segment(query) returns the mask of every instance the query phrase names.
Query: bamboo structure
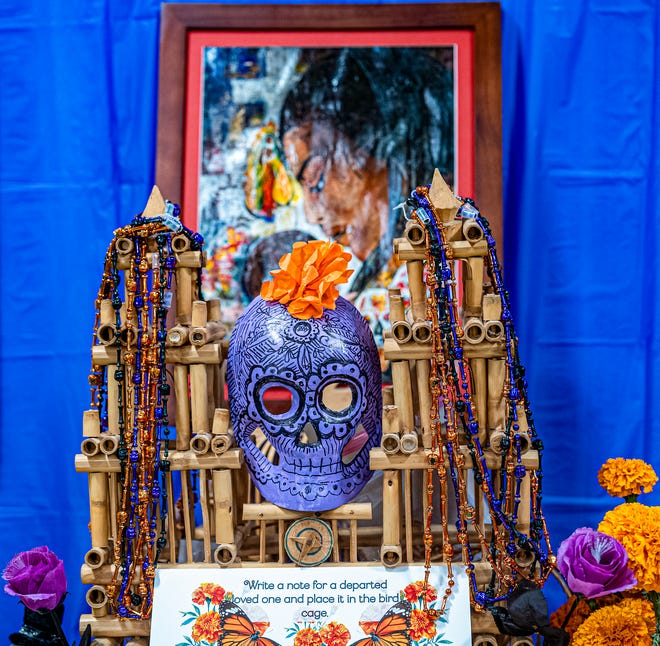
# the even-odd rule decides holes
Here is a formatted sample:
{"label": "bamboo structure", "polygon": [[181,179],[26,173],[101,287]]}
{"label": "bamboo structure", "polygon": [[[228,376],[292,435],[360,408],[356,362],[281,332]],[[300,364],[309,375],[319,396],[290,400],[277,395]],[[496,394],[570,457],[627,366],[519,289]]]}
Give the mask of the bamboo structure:
{"label": "bamboo structure", "polygon": [[[394,251],[407,268],[410,309],[405,310],[406,295],[398,289],[389,290],[391,330],[384,331],[384,358],[391,364],[392,384],[383,389],[382,444],[370,452],[370,470],[382,474],[382,521],[372,522],[372,503],[352,502],[329,511],[310,513],[286,510],[262,499],[244,467],[242,449],[235,447],[224,387],[224,366],[228,346],[219,301],[202,301],[195,278],[205,261],[203,252],[191,249],[185,236],[173,236],[171,245],[176,287],[164,354],[173,391],[175,437],[166,441],[169,469],[165,474],[167,546],[159,553],[161,565],[189,567],[196,563],[219,567],[293,564],[283,537],[293,523],[313,517],[329,525],[333,540],[329,564],[337,566],[369,562],[391,567],[423,563],[423,520],[425,495],[422,484],[432,440],[431,417],[431,326],[426,313],[427,289],[423,279],[426,259],[423,229],[409,222],[403,238],[394,240]],[[98,410],[84,411],[81,451],[75,460],[75,468],[89,479],[90,546],[81,568],[81,581],[90,587],[86,596],[91,611],[80,618],[81,633],[89,624],[97,644],[149,645],[150,620],[124,620],[113,614],[108,603],[108,590],[113,578],[112,553],[118,541],[121,461],[117,454],[120,416],[130,424],[132,412],[120,410],[118,402],[132,401],[133,385],[108,379],[107,430],[102,432]],[[472,394],[480,424],[479,439],[486,448],[485,462],[494,475],[501,467],[500,446],[505,427],[505,358],[501,301],[484,283],[484,259],[488,251],[484,239],[470,222],[454,220],[456,211],[451,205],[441,210],[454,259],[462,265],[464,348],[472,367]],[[115,310],[102,301],[99,326],[92,349],[92,363],[110,372],[125,363],[125,346],[115,342],[117,330]],[[529,643],[523,637],[513,641],[499,634],[490,614],[472,614],[473,645],[486,646]],[[521,463],[530,469],[538,466],[538,455],[531,445],[522,410],[520,435],[528,439]],[[128,273],[133,245],[129,238],[120,241],[119,270]],[[160,214],[166,207],[155,187],[142,217]],[[478,493],[474,503],[481,532],[488,533],[490,520]],[[492,572],[486,563],[474,564],[479,585],[487,585]],[[274,451],[264,436],[255,432],[254,442],[267,457]],[[521,507],[526,509],[531,490],[528,476],[521,486]],[[467,474],[475,467],[467,448],[462,455]],[[530,518],[522,512],[518,521],[522,531],[529,529]],[[530,556],[522,550],[513,557],[523,563]],[[431,528],[437,539],[441,530],[435,525]]]}

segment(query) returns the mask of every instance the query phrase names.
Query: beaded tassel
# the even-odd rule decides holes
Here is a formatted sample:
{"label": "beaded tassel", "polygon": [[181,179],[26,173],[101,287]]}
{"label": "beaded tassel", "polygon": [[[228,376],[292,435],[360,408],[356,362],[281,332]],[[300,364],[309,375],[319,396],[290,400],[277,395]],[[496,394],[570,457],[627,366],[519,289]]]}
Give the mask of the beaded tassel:
{"label": "beaded tassel", "polygon": [[[472,378],[470,364],[464,354],[463,343],[464,331],[461,325],[452,250],[447,241],[444,228],[428,198],[429,186],[416,188],[408,202],[412,210],[411,218],[424,228],[426,247],[426,284],[428,292],[427,315],[432,325],[432,348],[430,386],[432,398],[431,419],[432,443],[428,458],[426,524],[424,533],[426,582],[429,574],[433,544],[432,529],[434,478],[439,480],[442,527],[442,554],[448,570],[448,584],[441,606],[443,613],[454,582],[451,564],[454,557],[454,546],[450,543],[447,516],[448,492],[451,482],[457,514],[456,527],[460,552],[470,582],[472,607],[481,613],[511,595],[520,577],[542,585],[551,573],[556,561],[550,550],[550,541],[541,508],[542,490],[541,454],[543,446],[536,433],[527,395],[524,368],[520,362],[508,295],[504,287],[501,269],[488,222],[478,211],[471,200],[465,200],[459,215],[474,218],[483,231],[488,246],[487,269],[495,290],[503,302],[502,319],[505,331],[506,367],[505,401],[506,405],[506,432],[502,444],[501,481],[496,485],[487,464],[479,433],[480,427],[472,397]],[[469,500],[464,468],[467,455],[471,458],[476,483],[487,504],[493,527],[490,539],[481,530],[475,509]],[[489,563],[493,573],[490,584],[485,591],[478,588],[474,567],[474,553],[467,536],[471,526],[479,538],[482,557]],[[518,409],[519,404],[523,406],[534,448],[539,454],[539,469],[529,469],[522,464],[522,446]],[[522,481],[529,476],[532,493],[530,504],[531,524],[529,536],[518,529]],[[523,553],[533,555],[533,564],[520,565],[518,558]],[[440,423],[442,410],[446,423]]]}
{"label": "beaded tassel", "polygon": [[[169,422],[167,408],[170,387],[167,381],[165,351],[167,315],[172,301],[172,278],[176,263],[171,242],[174,235],[185,235],[195,250],[203,245],[203,237],[180,224],[178,206],[167,202],[166,213],[153,217],[136,216],[129,225],[116,230],[106,253],[104,272],[96,303],[95,337],[99,322],[100,302],[110,298],[115,314],[115,336],[113,345],[118,355],[114,369],[93,365],[90,376],[92,406],[99,408],[102,430],[107,430],[107,416],[104,412],[108,378],[118,382],[117,395],[119,444],[117,453],[120,463],[117,535],[114,545],[114,569],[112,581],[107,587],[110,606],[115,614],[124,619],[147,618],[151,615],[155,569],[166,543],[167,499],[165,477],[170,468],[168,457]],[[118,263],[120,255],[124,263],[123,300],[121,293],[122,281]]]}

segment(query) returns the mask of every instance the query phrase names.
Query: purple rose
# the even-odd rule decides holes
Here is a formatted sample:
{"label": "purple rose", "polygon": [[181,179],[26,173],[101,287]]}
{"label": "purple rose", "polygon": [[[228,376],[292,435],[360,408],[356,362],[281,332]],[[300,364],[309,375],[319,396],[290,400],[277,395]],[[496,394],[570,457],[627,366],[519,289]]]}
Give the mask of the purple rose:
{"label": "purple rose", "polygon": [[628,555],[623,545],[611,536],[588,528],[579,528],[569,537],[562,542],[557,553],[557,562],[558,568],[572,591],[591,599],[626,590],[635,585],[637,581],[633,573],[628,567]]}
{"label": "purple rose", "polygon": [[8,563],[1,576],[7,581],[4,589],[9,595],[18,596],[25,606],[33,611],[46,610],[53,610],[59,603],[66,592],[67,585],[63,562],[44,545],[18,554]]}

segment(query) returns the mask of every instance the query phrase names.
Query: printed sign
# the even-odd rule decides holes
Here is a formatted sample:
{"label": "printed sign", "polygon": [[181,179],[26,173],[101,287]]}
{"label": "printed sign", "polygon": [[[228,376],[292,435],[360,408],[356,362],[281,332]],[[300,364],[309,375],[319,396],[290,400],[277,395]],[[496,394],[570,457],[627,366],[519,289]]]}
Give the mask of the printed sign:
{"label": "printed sign", "polygon": [[[277,568],[237,568],[231,569],[201,568],[159,568],[156,575],[151,636],[152,643],[185,646],[436,646],[443,644],[470,646],[472,642],[468,582],[464,567],[453,567],[455,581],[447,601],[445,614],[434,621],[432,615],[424,611],[423,594],[424,569],[420,566],[388,569],[378,566],[364,567]],[[438,610],[448,584],[445,567],[433,567],[426,592],[427,609]]]}

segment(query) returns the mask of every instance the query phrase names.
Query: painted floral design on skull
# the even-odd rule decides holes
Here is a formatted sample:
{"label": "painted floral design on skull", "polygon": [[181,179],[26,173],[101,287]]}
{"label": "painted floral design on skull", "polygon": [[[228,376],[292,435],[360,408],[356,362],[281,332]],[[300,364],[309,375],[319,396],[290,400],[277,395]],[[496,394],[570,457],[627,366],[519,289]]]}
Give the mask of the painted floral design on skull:
{"label": "painted floral design on skull", "polygon": [[[257,487],[266,500],[285,508],[303,511],[320,511],[332,509],[353,499],[370,478],[369,450],[380,443],[382,398],[380,361],[373,337],[366,321],[354,306],[339,296],[334,309],[325,309],[321,317],[303,320],[292,316],[282,304],[258,297],[248,306],[237,322],[230,341],[227,372],[231,419],[237,444],[244,450],[246,464]],[[281,393],[278,407],[274,406],[272,394]]]}

